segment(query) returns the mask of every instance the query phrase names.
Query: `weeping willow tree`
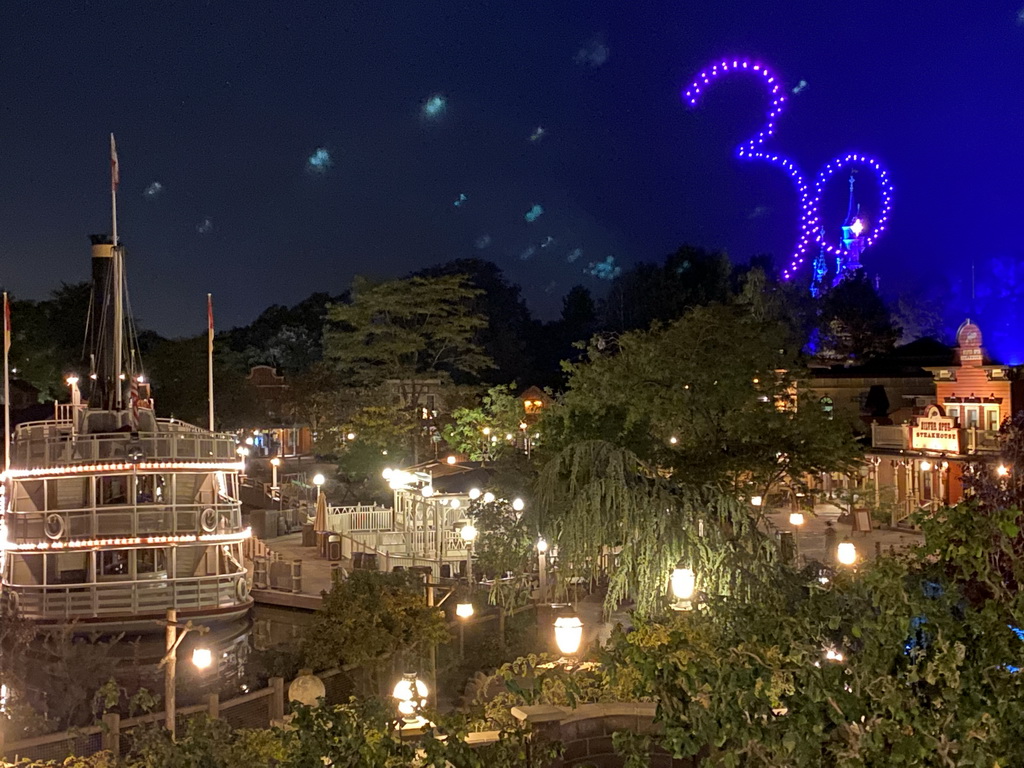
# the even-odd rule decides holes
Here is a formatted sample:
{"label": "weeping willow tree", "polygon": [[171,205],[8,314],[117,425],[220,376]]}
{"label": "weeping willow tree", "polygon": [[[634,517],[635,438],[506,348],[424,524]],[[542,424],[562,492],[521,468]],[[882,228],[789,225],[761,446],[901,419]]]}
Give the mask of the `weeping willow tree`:
{"label": "weeping willow tree", "polygon": [[698,590],[711,594],[749,599],[771,582],[776,552],[774,541],[759,529],[743,504],[712,486],[693,487],[676,482],[639,458],[635,453],[604,440],[588,440],[566,447],[545,466],[538,481],[539,501],[555,528],[561,567],[572,576],[597,577],[603,556],[610,550],[618,552],[616,566],[612,571],[604,609],[609,612],[627,600],[635,600],[636,611],[644,616],[663,609],[670,572],[679,560],[695,571]]}

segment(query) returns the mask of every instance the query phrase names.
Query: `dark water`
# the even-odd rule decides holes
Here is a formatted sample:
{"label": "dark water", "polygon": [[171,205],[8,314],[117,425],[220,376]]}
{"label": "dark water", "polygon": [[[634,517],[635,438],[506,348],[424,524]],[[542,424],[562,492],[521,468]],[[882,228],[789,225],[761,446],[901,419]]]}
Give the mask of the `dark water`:
{"label": "dark water", "polygon": [[[165,639],[163,632],[134,636],[102,636],[40,635],[9,643],[1,652],[0,711],[9,718],[8,741],[40,731],[65,729],[70,726],[92,724],[105,705],[96,701],[96,691],[101,689],[107,706],[117,697],[116,709],[128,716],[132,697],[140,704],[145,696],[136,696],[143,688],[163,699]],[[211,625],[208,632],[190,631],[182,642],[177,653],[176,693],[179,708],[203,702],[209,694],[218,693],[222,701],[265,686],[269,676],[293,677],[299,667],[301,637],[305,626],[312,620],[312,613],[256,606],[245,619],[228,624]],[[195,647],[209,648],[214,663],[200,671],[191,661]],[[107,684],[112,678],[117,685]]]}

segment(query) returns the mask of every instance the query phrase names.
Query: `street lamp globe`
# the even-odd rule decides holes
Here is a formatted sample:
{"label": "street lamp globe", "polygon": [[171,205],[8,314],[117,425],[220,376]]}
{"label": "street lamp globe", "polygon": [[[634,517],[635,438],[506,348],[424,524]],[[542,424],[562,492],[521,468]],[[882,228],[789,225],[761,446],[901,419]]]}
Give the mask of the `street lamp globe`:
{"label": "street lamp globe", "polygon": [[478,532],[475,526],[471,522],[467,522],[460,530],[460,535],[464,542],[470,543],[474,541],[477,536]]}
{"label": "street lamp globe", "polygon": [[763,505],[763,500],[762,496],[753,496],[749,499],[752,506],[759,507]]}
{"label": "street lamp globe", "polygon": [[393,689],[393,697],[398,703],[398,710],[407,722],[416,722],[418,710],[426,706],[427,702],[428,689],[425,683],[417,677],[415,673],[405,673]]}
{"label": "street lamp globe", "polygon": [[471,488],[468,493],[469,498],[472,500],[476,500],[481,496],[481,492],[479,488]]}
{"label": "street lamp globe", "polygon": [[856,547],[852,542],[844,541],[839,544],[837,548],[837,560],[840,564],[848,566],[855,564],[857,557]]}
{"label": "street lamp globe", "polygon": [[430,485],[426,485],[421,489],[421,493],[424,498],[431,498],[434,494],[434,488]]}
{"label": "street lamp globe", "polygon": [[483,496],[484,503],[490,503],[494,502],[496,498],[494,494],[490,492],[486,492]]}
{"label": "street lamp globe", "polygon": [[548,551],[549,547],[548,542],[542,537],[540,537],[536,545],[537,550],[540,554],[544,554]]}
{"label": "street lamp globe", "polygon": [[474,615],[474,608],[472,603],[458,603],[456,607],[456,614],[459,618],[466,619]]}
{"label": "street lamp globe", "polygon": [[313,484],[319,488],[325,483],[325,477],[322,473],[317,473],[313,478]]}
{"label": "street lamp globe", "polygon": [[192,664],[198,669],[203,670],[209,668],[212,663],[212,651],[208,648],[197,647],[193,649],[192,656]]}
{"label": "street lamp globe", "polygon": [[560,652],[566,656],[574,656],[578,651],[582,641],[583,624],[579,617],[575,615],[558,617],[554,623],[555,640]]}
{"label": "street lamp globe", "polygon": [[1003,477],[1007,476],[1009,473],[1009,469],[1004,464],[1000,464],[996,470],[998,476]]}
{"label": "street lamp globe", "polygon": [[459,509],[461,506],[461,502],[458,498],[454,498],[450,500],[450,505],[452,509]]}
{"label": "street lamp globe", "polygon": [[276,457],[273,457],[270,461],[271,465],[275,468],[280,466],[281,462],[280,458]]}
{"label": "street lamp globe", "polygon": [[695,573],[691,568],[685,567],[681,563],[676,566],[671,575],[671,589],[674,597],[679,601],[691,601],[695,592]]}
{"label": "street lamp globe", "polygon": [[789,523],[796,527],[802,526],[805,522],[804,515],[800,512],[792,512],[789,516]]}
{"label": "street lamp globe", "polygon": [[393,473],[393,468],[387,467],[381,472],[383,480],[389,480]]}
{"label": "street lamp globe", "polygon": [[513,500],[512,505],[513,510],[517,511],[522,511],[525,507],[525,502],[521,498],[517,498]]}

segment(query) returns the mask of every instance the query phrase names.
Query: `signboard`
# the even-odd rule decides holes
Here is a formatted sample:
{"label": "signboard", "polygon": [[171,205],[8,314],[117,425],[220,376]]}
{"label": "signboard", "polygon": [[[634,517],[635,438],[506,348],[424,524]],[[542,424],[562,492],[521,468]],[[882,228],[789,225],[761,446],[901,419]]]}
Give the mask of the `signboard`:
{"label": "signboard", "polygon": [[952,453],[960,453],[959,438],[959,432],[953,419],[943,416],[939,408],[933,405],[928,407],[925,415],[917,419],[917,423],[911,427],[911,445],[913,449]]}

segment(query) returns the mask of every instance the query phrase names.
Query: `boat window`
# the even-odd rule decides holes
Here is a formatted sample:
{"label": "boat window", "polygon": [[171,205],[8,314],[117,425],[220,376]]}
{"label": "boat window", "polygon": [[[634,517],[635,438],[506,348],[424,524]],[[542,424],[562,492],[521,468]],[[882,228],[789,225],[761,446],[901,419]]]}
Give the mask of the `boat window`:
{"label": "boat window", "polygon": [[137,503],[164,503],[168,497],[167,490],[168,486],[167,477],[162,474],[139,474],[136,479],[136,499]]}
{"label": "boat window", "polygon": [[43,585],[43,554],[20,554],[9,555],[12,561],[11,570],[11,583],[17,585]]}
{"label": "boat window", "polygon": [[161,548],[153,548],[151,549],[139,549],[135,551],[136,555],[136,573],[139,575],[150,574],[166,571],[166,564],[165,551]]}
{"label": "boat window", "polygon": [[47,585],[66,584],[80,584],[89,582],[88,573],[88,563],[89,553],[85,552],[76,553],[50,553],[46,555]]}
{"label": "boat window", "polygon": [[105,475],[96,478],[96,505],[110,505],[127,504],[130,475]]}
{"label": "boat window", "polygon": [[68,477],[47,480],[47,501],[48,509],[81,509],[89,507],[89,477]]}
{"label": "boat window", "polygon": [[100,577],[112,577],[129,576],[128,550],[108,550],[98,552],[98,569]]}
{"label": "boat window", "polygon": [[44,481],[24,479],[13,483],[14,494],[12,501],[15,510],[20,511],[44,510]]}

